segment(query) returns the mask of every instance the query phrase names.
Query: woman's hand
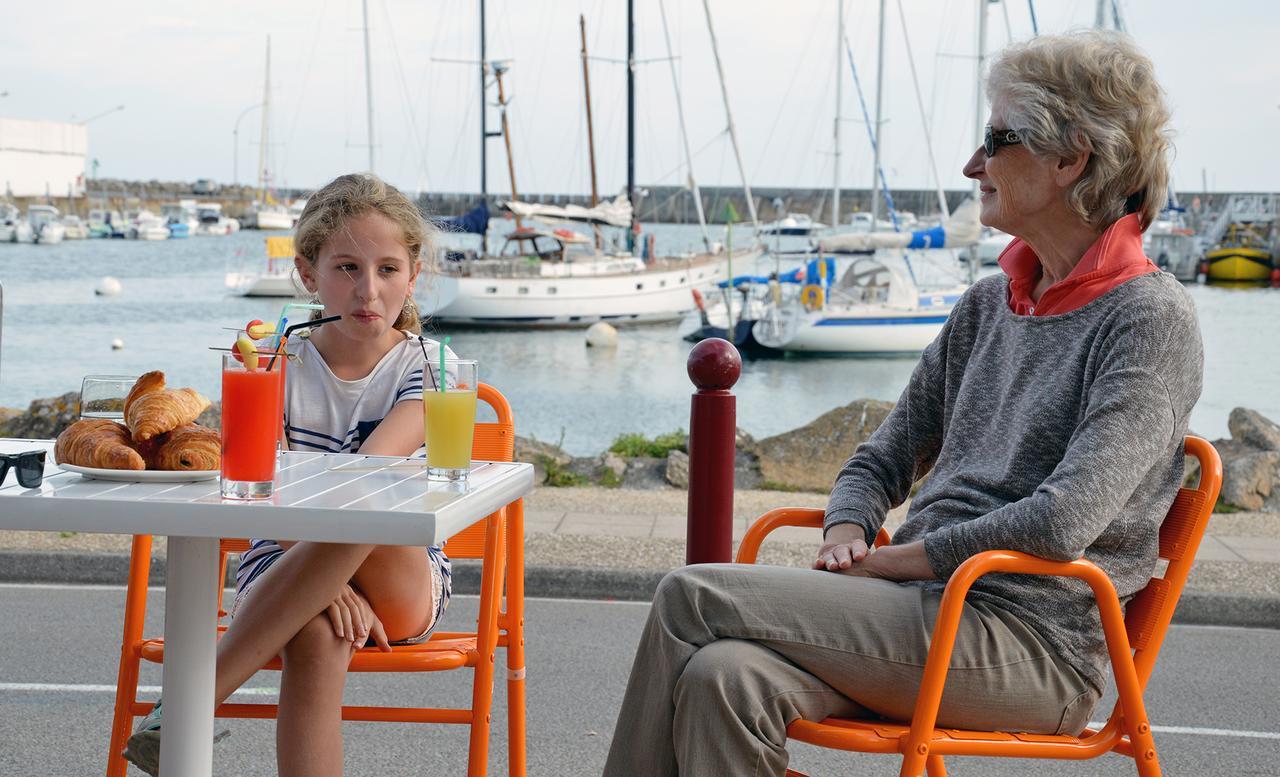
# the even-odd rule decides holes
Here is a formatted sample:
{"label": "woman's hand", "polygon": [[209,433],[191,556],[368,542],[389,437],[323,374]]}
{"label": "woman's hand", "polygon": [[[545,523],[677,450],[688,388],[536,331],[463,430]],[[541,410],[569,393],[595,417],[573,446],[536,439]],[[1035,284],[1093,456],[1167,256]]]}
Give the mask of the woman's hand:
{"label": "woman's hand", "polygon": [[857,574],[855,566],[870,554],[863,530],[859,525],[845,523],[833,526],[826,533],[823,544],[811,568],[848,574]]}
{"label": "woman's hand", "polygon": [[383,652],[392,652],[383,626],[365,597],[348,584],[326,611],[337,637],[352,643],[355,648],[362,647],[371,634],[375,643]]}

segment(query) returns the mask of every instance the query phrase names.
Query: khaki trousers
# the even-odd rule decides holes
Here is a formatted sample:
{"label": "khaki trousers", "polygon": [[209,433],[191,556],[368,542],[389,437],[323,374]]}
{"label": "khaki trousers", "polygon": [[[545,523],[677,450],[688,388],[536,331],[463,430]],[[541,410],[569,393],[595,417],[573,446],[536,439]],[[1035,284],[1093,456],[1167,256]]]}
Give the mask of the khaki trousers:
{"label": "khaki trousers", "polygon": [[[919,586],[796,568],[728,564],[690,566],[672,572],[661,581],[635,659],[604,772],[607,777],[735,777],[783,774],[787,765],[786,726],[796,719],[879,716],[898,721],[910,721],[941,596]],[[967,603],[958,632],[938,717],[939,727],[993,729],[1042,733],[1078,733],[1086,724],[1099,695],[1074,669],[1061,660],[1036,632],[1012,615],[984,602]]]}

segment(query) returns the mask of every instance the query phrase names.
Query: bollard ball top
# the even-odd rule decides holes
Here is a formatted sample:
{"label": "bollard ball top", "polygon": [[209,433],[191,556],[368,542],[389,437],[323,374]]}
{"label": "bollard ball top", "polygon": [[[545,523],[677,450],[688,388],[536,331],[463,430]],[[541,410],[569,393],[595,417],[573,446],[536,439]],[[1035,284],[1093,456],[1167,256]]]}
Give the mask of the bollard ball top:
{"label": "bollard ball top", "polygon": [[728,390],[737,382],[741,371],[741,358],[737,349],[729,341],[719,338],[709,338],[700,342],[691,350],[687,362],[688,375],[695,386],[700,390]]}

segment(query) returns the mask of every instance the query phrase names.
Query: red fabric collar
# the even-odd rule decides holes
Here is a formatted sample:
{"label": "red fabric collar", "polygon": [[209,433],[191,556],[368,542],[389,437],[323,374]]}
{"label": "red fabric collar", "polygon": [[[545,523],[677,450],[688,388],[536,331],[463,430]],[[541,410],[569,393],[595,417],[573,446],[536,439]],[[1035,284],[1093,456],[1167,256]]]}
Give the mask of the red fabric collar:
{"label": "red fabric collar", "polygon": [[1009,277],[1009,307],[1015,314],[1041,316],[1058,315],[1080,308],[1119,285],[1133,278],[1160,270],[1144,255],[1141,229],[1138,214],[1128,214],[1112,224],[1084,254],[1068,276],[1046,289],[1037,303],[1032,300],[1031,293],[1041,277],[1043,269],[1037,256],[1028,243],[1016,237],[999,256],[998,264]]}

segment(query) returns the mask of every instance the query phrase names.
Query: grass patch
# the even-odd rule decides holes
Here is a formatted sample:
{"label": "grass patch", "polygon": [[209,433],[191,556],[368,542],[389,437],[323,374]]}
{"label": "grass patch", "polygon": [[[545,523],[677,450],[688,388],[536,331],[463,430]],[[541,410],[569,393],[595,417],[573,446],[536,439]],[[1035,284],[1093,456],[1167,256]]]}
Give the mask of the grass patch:
{"label": "grass patch", "polygon": [[807,492],[805,488],[791,484],[774,481],[764,480],[756,487],[760,490],[784,492],[794,493]]}
{"label": "grass patch", "polygon": [[660,435],[651,439],[639,433],[631,433],[618,436],[610,447],[610,451],[626,458],[643,457],[666,458],[671,450],[687,451],[688,435],[683,429]]}
{"label": "grass patch", "polygon": [[601,475],[599,482],[602,486],[609,488],[620,488],[624,480],[611,469],[605,468]]}
{"label": "grass patch", "polygon": [[1246,512],[1244,509],[1233,504],[1226,502],[1219,498],[1212,512],[1220,514],[1229,514],[1242,512]]}
{"label": "grass patch", "polygon": [[546,475],[545,485],[552,487],[573,487],[585,485],[587,481],[582,475],[571,471],[559,463],[553,458],[544,454],[540,454],[536,457],[538,463],[544,468]]}

